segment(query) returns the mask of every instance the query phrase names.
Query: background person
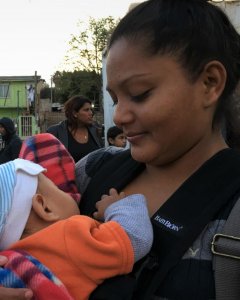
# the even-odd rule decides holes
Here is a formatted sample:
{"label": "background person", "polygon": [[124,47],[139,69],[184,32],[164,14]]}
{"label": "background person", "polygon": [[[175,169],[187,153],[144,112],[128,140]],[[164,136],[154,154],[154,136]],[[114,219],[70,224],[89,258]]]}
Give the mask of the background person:
{"label": "background person", "polygon": [[113,126],[109,128],[107,132],[107,140],[109,144],[109,146],[113,146],[125,148],[127,143],[126,135],[124,134],[122,129],[116,126]]}
{"label": "background person", "polygon": [[71,97],[68,101],[65,102],[64,107],[66,119],[58,124],[51,126],[47,129],[47,132],[52,134],[58,138],[61,141],[72,156],[75,162],[76,162],[89,153],[101,147],[101,139],[99,136],[99,130],[93,124],[93,115],[91,103],[91,100],[81,95]]}
{"label": "background person", "polygon": [[2,148],[0,152],[0,164],[10,161],[17,158],[19,154],[21,148],[22,142],[20,138],[16,133],[16,131],[14,123],[11,118],[4,117],[0,119],[0,133],[2,137]]}

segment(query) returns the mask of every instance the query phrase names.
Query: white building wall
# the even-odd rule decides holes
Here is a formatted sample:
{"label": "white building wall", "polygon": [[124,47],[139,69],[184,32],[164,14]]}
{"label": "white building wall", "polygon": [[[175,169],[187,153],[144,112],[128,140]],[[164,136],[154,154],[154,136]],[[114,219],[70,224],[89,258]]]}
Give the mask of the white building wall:
{"label": "white building wall", "polygon": [[113,120],[113,113],[114,111],[113,102],[109,94],[106,90],[107,81],[106,74],[106,58],[104,57],[103,56],[102,67],[103,87],[103,100],[104,118],[105,136],[105,146],[108,146],[106,136],[108,128],[114,125]]}
{"label": "white building wall", "polygon": [[232,22],[239,33],[240,31],[240,0],[227,0],[223,1],[213,1],[215,5],[219,6],[228,16],[229,18]]}

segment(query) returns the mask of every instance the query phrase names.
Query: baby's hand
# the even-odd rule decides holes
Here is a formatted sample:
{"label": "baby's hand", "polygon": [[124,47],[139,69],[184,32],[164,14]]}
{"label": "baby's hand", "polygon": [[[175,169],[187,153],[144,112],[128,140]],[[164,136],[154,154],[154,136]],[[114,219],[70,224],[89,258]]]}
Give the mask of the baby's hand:
{"label": "baby's hand", "polygon": [[97,202],[96,203],[96,207],[97,211],[93,213],[93,217],[98,220],[101,221],[105,220],[104,219],[104,213],[108,206],[109,206],[113,203],[125,197],[125,193],[123,192],[118,193],[116,189],[112,188],[109,191],[109,195],[102,195],[101,200]]}

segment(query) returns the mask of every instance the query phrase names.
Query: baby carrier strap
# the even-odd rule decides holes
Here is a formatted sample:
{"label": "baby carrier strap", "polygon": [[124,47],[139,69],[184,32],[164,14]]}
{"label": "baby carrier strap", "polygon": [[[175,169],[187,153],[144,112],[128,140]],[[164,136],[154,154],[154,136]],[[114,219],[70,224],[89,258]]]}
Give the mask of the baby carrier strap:
{"label": "baby carrier strap", "polygon": [[[145,259],[137,264],[135,269],[137,276],[137,286],[134,299],[141,300],[151,299],[155,292],[164,281],[164,279],[167,275],[181,259],[184,254],[204,228],[227,203],[232,200],[235,195],[240,192],[240,153],[232,149],[225,149],[219,152],[206,162],[188,179],[181,186],[160,208],[152,217],[152,221],[154,230],[154,244],[150,253]],[[95,204],[100,198],[102,194],[107,193],[111,187],[121,190],[138,174],[144,169],[144,165],[137,162],[132,159],[129,150],[114,155],[93,177],[81,199],[80,208],[82,213],[91,215],[95,209]]]}
{"label": "baby carrier strap", "polygon": [[145,165],[135,161],[131,158],[130,150],[128,150],[117,153],[108,159],[98,170],[92,178],[86,190],[83,194],[80,203],[80,208],[81,214],[87,215],[91,216],[95,209],[95,203],[100,200],[103,194],[108,194],[110,188],[114,188],[120,191],[127,184],[138,174],[145,168]]}
{"label": "baby carrier strap", "polygon": [[238,198],[233,207],[221,233],[218,233],[214,235],[211,249],[214,256],[213,265],[215,273],[216,300],[236,299],[240,299],[240,194]]}
{"label": "baby carrier strap", "polygon": [[160,208],[153,216],[152,220],[154,231],[154,244],[150,253],[138,271],[137,287],[134,299],[150,299],[161,285],[166,277],[181,259],[184,254],[193,243],[209,222],[214,219],[214,216],[235,197],[240,193],[240,152],[230,149],[226,149],[219,152],[210,159],[204,164],[188,179],[181,186]]}

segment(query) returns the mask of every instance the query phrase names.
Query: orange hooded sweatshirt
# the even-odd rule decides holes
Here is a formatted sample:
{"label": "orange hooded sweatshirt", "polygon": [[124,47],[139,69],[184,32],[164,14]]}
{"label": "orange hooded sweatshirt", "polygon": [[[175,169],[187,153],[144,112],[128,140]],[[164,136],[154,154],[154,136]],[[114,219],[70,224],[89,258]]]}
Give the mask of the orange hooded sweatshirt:
{"label": "orange hooded sweatshirt", "polygon": [[24,250],[36,258],[53,272],[63,283],[74,299],[79,300],[87,300],[91,293],[103,280],[114,276],[131,272],[134,262],[134,252],[129,238],[127,234],[117,222],[111,221],[104,223],[100,223],[92,218],[81,216],[74,216],[66,220],[60,221],[36,233],[13,244],[10,249],[20,249]]}

